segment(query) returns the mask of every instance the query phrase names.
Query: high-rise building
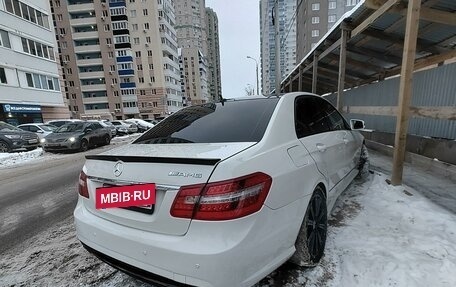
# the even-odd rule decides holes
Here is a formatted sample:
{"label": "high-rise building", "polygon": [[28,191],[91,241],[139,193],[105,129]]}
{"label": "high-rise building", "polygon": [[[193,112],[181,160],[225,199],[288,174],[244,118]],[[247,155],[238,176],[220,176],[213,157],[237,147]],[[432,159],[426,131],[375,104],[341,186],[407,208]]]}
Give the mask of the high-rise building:
{"label": "high-rise building", "polygon": [[348,11],[352,9],[361,0],[311,0],[313,1],[305,0],[298,0],[298,5],[296,18],[297,24],[297,62],[299,62],[314,46],[337,21]]}
{"label": "high-rise building", "polygon": [[56,61],[56,42],[50,12],[49,0],[0,0],[0,121],[5,121],[15,125],[32,122],[40,122],[59,117],[68,117],[68,110],[65,106],[61,90],[61,83],[59,79],[59,67]]}
{"label": "high-rise building", "polygon": [[[260,0],[260,34],[261,56],[261,81],[263,94],[268,94],[275,89],[276,66],[275,47],[275,27],[272,20],[279,25],[280,37],[280,69],[282,78],[290,72],[294,68],[296,61],[296,0]],[[278,2],[279,16],[273,15],[274,6]]]}
{"label": "high-rise building", "polygon": [[222,92],[221,91],[221,82],[220,59],[219,37],[218,24],[218,18],[216,13],[210,8],[206,8],[206,28],[207,32],[208,60],[209,69],[208,78],[208,83],[210,99],[214,102],[220,100]]}
{"label": "high-rise building", "polygon": [[179,83],[179,69],[176,37],[174,27],[174,12],[172,0],[149,1],[101,0],[50,0],[58,39],[60,59],[63,67],[63,73],[66,85],[65,91],[72,116],[78,118],[110,118],[121,119],[134,117],[151,118],[162,118],[183,106]]}
{"label": "high-rise building", "polygon": [[208,92],[208,74],[206,20],[205,0],[174,0],[176,15],[176,28],[178,43],[180,50],[181,71],[182,79],[182,91],[184,95],[186,105],[202,104],[212,100]]}

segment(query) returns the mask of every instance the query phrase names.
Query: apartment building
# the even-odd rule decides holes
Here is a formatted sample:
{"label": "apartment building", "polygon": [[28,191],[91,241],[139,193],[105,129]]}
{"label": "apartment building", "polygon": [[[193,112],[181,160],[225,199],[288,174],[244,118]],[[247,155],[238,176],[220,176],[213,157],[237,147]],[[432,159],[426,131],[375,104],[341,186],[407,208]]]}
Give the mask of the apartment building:
{"label": "apartment building", "polygon": [[273,17],[275,23],[278,23],[280,31],[280,69],[282,78],[290,72],[294,67],[296,63],[296,7],[297,5],[296,0],[278,0],[279,15],[273,15],[274,6],[277,0],[260,0],[260,28],[261,64],[261,82],[263,94],[270,94],[275,88],[276,67],[275,44],[275,27],[273,24]]}
{"label": "apartment building", "polygon": [[182,82],[182,90],[185,101],[184,105],[192,105],[205,103],[211,101],[211,97],[208,90],[208,73],[207,44],[206,17],[205,0],[174,0],[176,15],[176,24],[175,28],[177,33],[178,45],[180,49],[180,54]]}
{"label": "apartment building", "polygon": [[215,102],[220,100],[222,94],[221,89],[221,82],[220,59],[220,51],[219,38],[218,19],[217,14],[210,8],[206,8],[206,27],[207,31],[208,59],[208,78],[209,96],[211,101]]}
{"label": "apartment building", "polygon": [[40,122],[59,117],[69,117],[62,95],[58,63],[56,59],[56,44],[53,27],[50,15],[50,8],[48,0],[0,0],[0,121],[4,121],[15,125],[33,122]]}
{"label": "apartment building", "polygon": [[299,62],[314,46],[337,21],[347,12],[353,9],[360,0],[297,0],[298,4],[296,19],[297,23],[297,33],[296,37],[297,41],[297,62]]}
{"label": "apartment building", "polygon": [[58,42],[60,59],[65,83],[65,93],[72,117],[85,119],[92,118],[121,119],[136,117],[160,119],[181,108],[182,104],[179,82],[179,68],[175,32],[173,28],[174,14],[172,0],[61,0],[50,0]]}

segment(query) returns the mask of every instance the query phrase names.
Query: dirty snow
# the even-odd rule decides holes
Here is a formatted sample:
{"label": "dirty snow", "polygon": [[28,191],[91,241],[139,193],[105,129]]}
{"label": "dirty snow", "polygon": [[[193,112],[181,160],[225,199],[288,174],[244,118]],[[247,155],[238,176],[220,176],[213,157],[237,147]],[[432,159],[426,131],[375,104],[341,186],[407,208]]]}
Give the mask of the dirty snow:
{"label": "dirty snow", "polygon": [[[70,155],[67,153],[55,153],[45,152],[40,146],[36,149],[31,151],[18,152],[6,153],[0,153],[0,169],[7,168],[37,161],[43,161],[52,160],[57,158],[61,158]],[[111,140],[111,145],[123,144],[131,142],[140,136],[142,134],[137,133],[124,136],[116,137]]]}
{"label": "dirty snow", "polygon": [[[376,172],[363,180],[356,180],[340,197],[330,219],[326,253],[319,265],[314,268],[299,268],[291,264],[287,263],[258,283],[256,287],[298,286],[456,286],[456,215],[422,195],[417,191],[406,186],[393,187],[387,184],[385,175]],[[92,256],[83,249],[75,237],[71,217],[59,225],[38,235],[0,257],[0,286],[17,285],[22,286],[150,286],[113,269]]]}

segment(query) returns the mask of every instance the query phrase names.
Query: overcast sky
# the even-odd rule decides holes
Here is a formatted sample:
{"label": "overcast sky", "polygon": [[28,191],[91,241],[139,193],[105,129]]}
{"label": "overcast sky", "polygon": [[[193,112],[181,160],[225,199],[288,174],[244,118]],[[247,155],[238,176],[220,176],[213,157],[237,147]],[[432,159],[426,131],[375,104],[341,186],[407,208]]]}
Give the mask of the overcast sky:
{"label": "overcast sky", "polygon": [[[217,14],[219,22],[219,34],[220,46],[221,68],[222,94],[225,98],[240,97],[245,96],[245,88],[249,83],[256,90],[256,85],[255,62],[245,57],[250,56],[257,59],[260,65],[260,40],[259,17],[259,0],[206,0],[206,7],[212,8]],[[261,67],[259,65],[260,89],[261,93]]]}

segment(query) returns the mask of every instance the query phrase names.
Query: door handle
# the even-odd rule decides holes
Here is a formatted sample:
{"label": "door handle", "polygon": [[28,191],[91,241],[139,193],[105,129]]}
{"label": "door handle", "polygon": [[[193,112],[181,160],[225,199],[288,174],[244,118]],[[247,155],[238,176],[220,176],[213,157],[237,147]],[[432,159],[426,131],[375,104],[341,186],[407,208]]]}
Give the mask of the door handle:
{"label": "door handle", "polygon": [[321,143],[317,143],[316,145],[317,149],[321,152],[325,152],[326,150],[326,145],[325,145]]}

